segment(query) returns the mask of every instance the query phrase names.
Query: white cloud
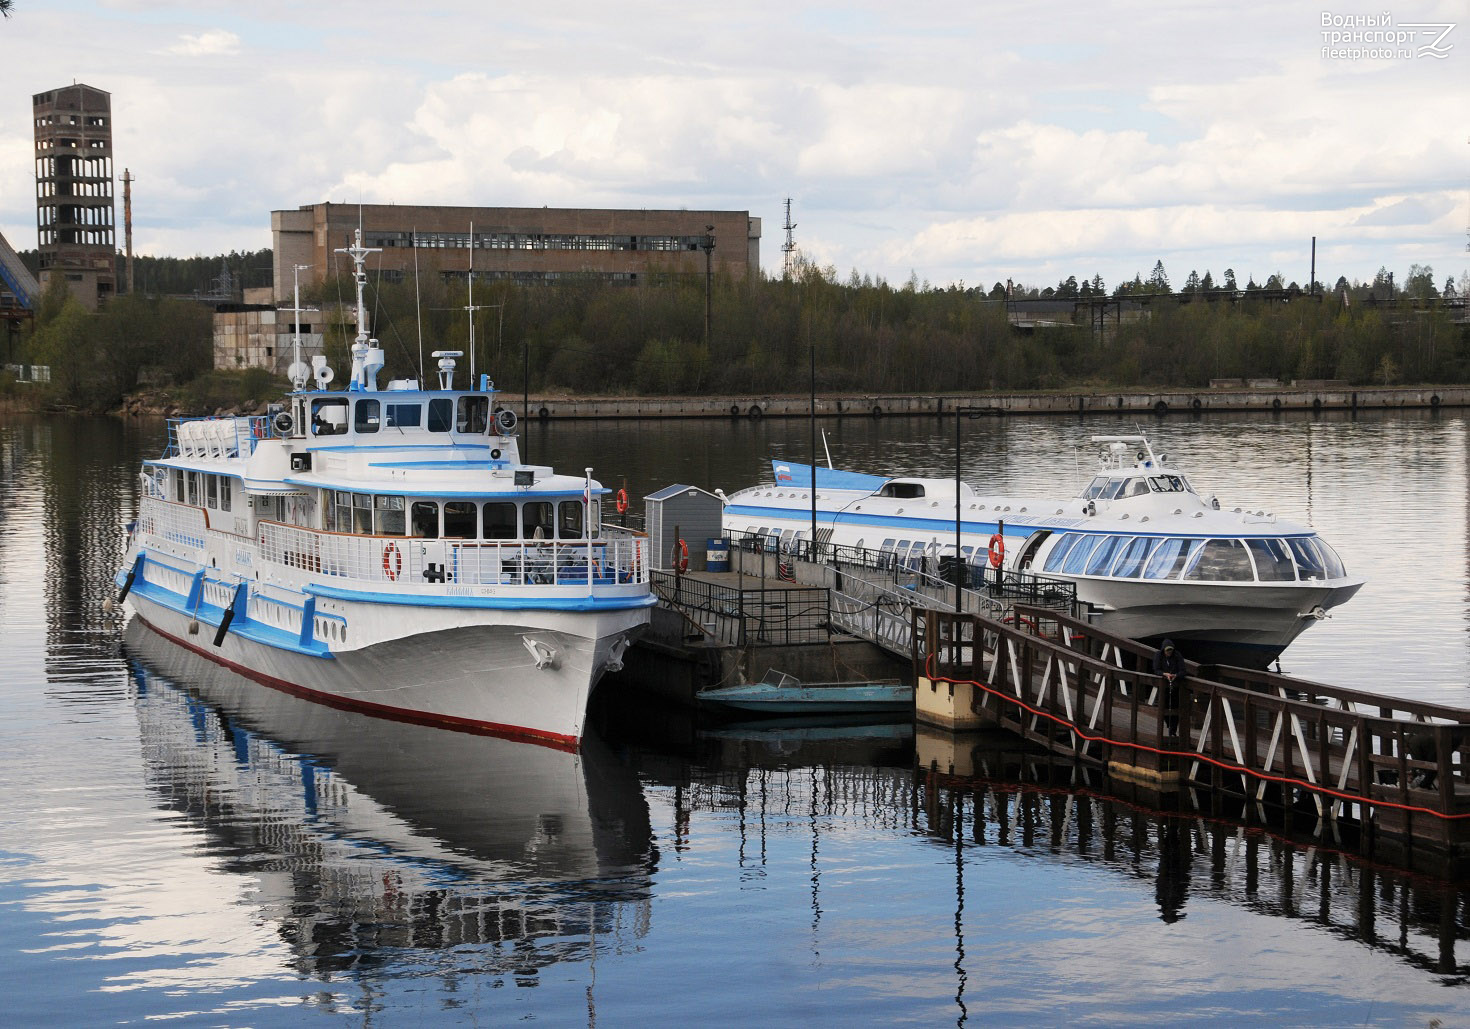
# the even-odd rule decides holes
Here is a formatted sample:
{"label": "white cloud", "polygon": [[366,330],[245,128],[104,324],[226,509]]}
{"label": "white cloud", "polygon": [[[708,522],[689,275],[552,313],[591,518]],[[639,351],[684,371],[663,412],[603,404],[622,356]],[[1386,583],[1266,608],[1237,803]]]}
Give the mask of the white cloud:
{"label": "white cloud", "polygon": [[241,39],[234,33],[222,30],[213,30],[194,35],[183,34],[178,43],[166,49],[166,53],[179,56],[200,56],[233,55],[239,52]]}

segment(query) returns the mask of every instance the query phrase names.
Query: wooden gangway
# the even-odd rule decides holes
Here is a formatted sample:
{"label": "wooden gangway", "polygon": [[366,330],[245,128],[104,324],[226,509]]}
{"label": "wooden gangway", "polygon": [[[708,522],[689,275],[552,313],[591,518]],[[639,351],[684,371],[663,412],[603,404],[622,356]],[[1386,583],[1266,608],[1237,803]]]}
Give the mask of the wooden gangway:
{"label": "wooden gangway", "polygon": [[1107,768],[1108,773],[1170,790],[1186,785],[1219,790],[1257,804],[1310,805],[1322,820],[1353,819],[1367,832],[1434,844],[1455,852],[1470,848],[1470,711],[1326,685],[1262,671],[1189,663],[1172,730],[1165,717],[1163,680],[1151,672],[1153,650],[1053,610],[1021,606],[1006,619],[932,609],[912,612],[917,719],[953,729],[1000,727],[1080,763]]}

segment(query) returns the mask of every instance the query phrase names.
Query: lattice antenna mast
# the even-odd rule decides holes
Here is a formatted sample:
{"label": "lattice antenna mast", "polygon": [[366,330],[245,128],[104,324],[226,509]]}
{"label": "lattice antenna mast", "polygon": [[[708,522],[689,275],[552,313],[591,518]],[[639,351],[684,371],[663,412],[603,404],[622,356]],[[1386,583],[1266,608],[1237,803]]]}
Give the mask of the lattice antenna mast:
{"label": "lattice antenna mast", "polygon": [[796,249],[793,233],[797,225],[791,221],[791,209],[792,201],[789,197],[784,200],[785,216],[785,222],[783,227],[785,232],[785,241],[782,247],[783,255],[783,279],[791,279],[793,256]]}

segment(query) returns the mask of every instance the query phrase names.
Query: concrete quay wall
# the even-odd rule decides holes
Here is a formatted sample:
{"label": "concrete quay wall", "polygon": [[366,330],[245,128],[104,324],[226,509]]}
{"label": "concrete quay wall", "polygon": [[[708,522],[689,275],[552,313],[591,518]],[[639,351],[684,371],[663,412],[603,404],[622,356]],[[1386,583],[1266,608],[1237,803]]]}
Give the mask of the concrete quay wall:
{"label": "concrete quay wall", "polygon": [[[1304,385],[1280,388],[1198,389],[1057,393],[1011,393],[928,396],[901,394],[819,394],[816,398],[817,415],[824,417],[942,416],[961,408],[979,415],[1172,414],[1217,411],[1294,411],[1470,408],[1470,387],[1350,388],[1334,384],[1329,388],[1314,389]],[[703,397],[597,397],[531,396],[524,415],[533,419],[612,419],[809,417],[811,400],[808,395],[747,394]],[[519,411],[518,398],[502,393],[500,402]]]}

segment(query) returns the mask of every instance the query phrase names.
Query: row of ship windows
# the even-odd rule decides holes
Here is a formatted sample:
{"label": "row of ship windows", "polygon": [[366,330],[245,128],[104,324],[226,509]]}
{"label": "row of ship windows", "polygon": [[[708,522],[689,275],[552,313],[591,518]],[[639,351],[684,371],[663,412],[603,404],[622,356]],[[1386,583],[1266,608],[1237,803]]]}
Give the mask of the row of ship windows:
{"label": "row of ship windows", "polygon": [[1120,578],[1196,581],[1254,581],[1271,582],[1316,581],[1346,577],[1344,566],[1330,546],[1316,537],[1221,539],[1164,538],[1064,532],[1047,556],[1041,571]]}
{"label": "row of ship windows", "polygon": [[[463,433],[484,434],[489,426],[489,398],[484,396],[459,397],[457,414],[454,401],[447,398],[430,399],[427,403],[427,431],[444,433],[452,430]],[[409,402],[380,401],[376,399],[357,400],[353,410],[352,429],[359,434],[377,433],[380,428],[418,428],[424,424],[425,403],[419,401]],[[342,398],[314,400],[311,410],[311,433],[318,436],[344,434],[348,431],[347,417],[348,401]]]}
{"label": "row of ship windows", "polygon": [[[559,501],[494,501],[482,503],[471,501],[407,501],[404,496],[363,494],[346,491],[328,491],[324,514],[325,530],[360,535],[505,541],[512,540],[585,540],[584,509],[588,508],[581,499]],[[600,501],[592,500],[590,506],[591,537],[596,538],[600,535]]]}
{"label": "row of ship windows", "polygon": [[1095,499],[1112,500],[1155,492],[1160,493],[1195,492],[1185,477],[1179,474],[1166,473],[1148,476],[1096,476],[1081,495],[1083,499]]}
{"label": "row of ship windows", "polygon": [[203,506],[213,510],[228,512],[232,510],[232,479],[227,476],[196,472],[187,472],[175,469],[173,473],[173,485],[172,496],[174,500],[197,507]]}

